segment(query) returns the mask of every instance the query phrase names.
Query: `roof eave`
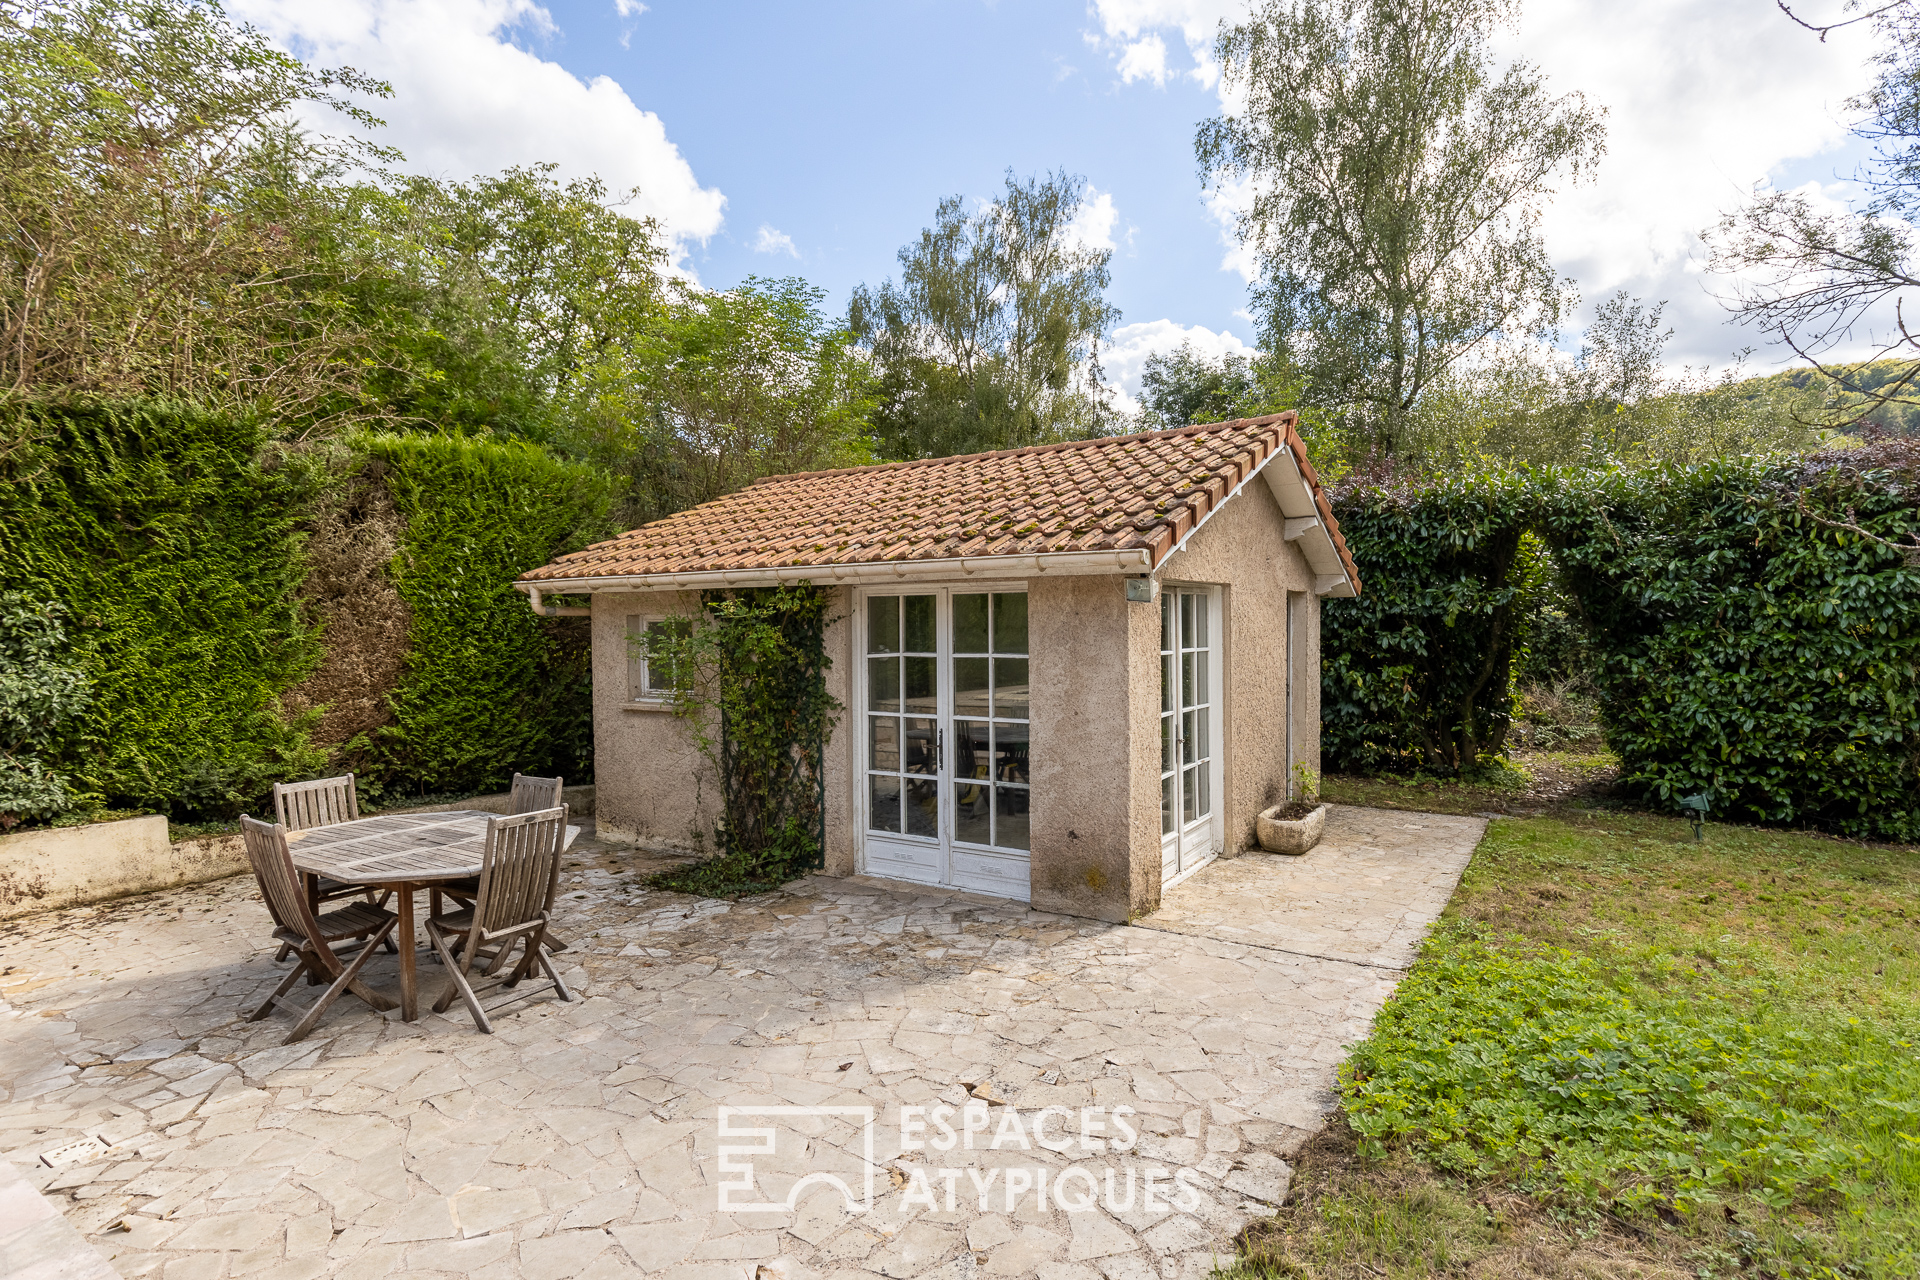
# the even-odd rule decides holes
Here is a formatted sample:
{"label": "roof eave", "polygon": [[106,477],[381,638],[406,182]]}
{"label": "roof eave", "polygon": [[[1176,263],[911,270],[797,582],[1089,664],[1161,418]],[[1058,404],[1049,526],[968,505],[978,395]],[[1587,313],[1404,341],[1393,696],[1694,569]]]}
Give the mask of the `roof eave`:
{"label": "roof eave", "polygon": [[961,579],[998,580],[1047,576],[1145,573],[1151,570],[1151,551],[1142,548],[1113,551],[1060,552],[815,565],[778,566],[704,571],[538,578],[522,577],[513,585],[531,595],[766,587],[802,582],[818,585],[867,585],[902,582]]}

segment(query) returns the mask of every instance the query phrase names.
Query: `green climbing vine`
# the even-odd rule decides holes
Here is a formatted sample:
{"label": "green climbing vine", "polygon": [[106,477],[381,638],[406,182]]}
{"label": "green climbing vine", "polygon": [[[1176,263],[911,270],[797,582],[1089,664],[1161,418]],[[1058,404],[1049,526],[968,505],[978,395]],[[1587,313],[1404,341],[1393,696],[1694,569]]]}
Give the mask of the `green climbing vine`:
{"label": "green climbing vine", "polygon": [[774,888],[807,868],[824,866],[823,761],[825,745],[842,706],[827,690],[825,639],[830,597],[805,583],[775,588],[704,593],[702,616],[687,627],[655,630],[648,661],[667,665],[676,675],[674,705],[719,779],[722,813],[715,836],[719,857],[656,877],[660,887],[727,897]]}

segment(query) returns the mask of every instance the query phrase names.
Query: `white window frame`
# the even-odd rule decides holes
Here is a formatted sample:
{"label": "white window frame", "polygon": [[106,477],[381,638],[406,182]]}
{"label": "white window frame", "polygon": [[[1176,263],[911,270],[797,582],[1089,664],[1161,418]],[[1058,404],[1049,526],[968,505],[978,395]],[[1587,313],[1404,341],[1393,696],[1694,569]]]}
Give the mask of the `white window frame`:
{"label": "white window frame", "polygon": [[635,644],[638,638],[643,637],[651,624],[685,618],[685,614],[652,612],[625,614],[625,632],[627,647],[627,697],[625,703],[628,707],[650,710],[671,710],[674,705],[672,690],[656,691],[652,686],[651,667],[643,646]]}

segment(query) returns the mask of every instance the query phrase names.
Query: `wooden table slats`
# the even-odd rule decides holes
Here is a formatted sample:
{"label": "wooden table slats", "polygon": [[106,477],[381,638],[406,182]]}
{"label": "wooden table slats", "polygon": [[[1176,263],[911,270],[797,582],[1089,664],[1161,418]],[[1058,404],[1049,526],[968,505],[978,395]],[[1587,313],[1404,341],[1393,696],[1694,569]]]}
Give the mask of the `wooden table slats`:
{"label": "wooden table slats", "polygon": [[[488,819],[499,815],[475,811],[447,811],[431,813],[382,815],[289,833],[287,838],[296,868],[304,874],[392,890],[397,897],[402,1019],[410,1021],[417,1017],[417,984],[413,894],[450,879],[479,876],[482,867]],[[563,848],[570,847],[582,828],[570,826],[565,829]]]}

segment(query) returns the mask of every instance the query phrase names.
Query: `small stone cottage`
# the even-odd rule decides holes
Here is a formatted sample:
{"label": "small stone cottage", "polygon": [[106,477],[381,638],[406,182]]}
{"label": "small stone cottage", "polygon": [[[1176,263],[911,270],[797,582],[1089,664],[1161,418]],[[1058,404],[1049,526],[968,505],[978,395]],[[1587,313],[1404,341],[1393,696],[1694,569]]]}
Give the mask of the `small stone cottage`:
{"label": "small stone cottage", "polygon": [[648,631],[698,611],[701,591],[806,581],[835,593],[827,643],[829,689],[844,708],[827,750],[826,870],[1019,898],[1040,908],[1117,921],[1155,908],[1165,887],[1212,859],[1251,846],[1256,813],[1285,796],[1294,762],[1319,769],[1319,600],[1358,595],[1359,577],[1289,413],[1136,435],[768,479],[524,573],[518,583],[541,613],[558,594],[591,596],[598,830],[604,838],[682,837],[712,825],[715,787],[695,785],[705,765],[645,657]]}

